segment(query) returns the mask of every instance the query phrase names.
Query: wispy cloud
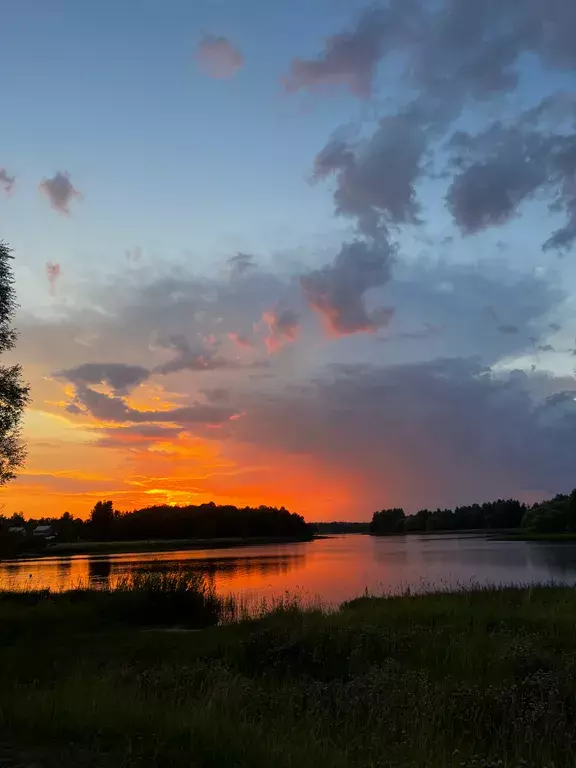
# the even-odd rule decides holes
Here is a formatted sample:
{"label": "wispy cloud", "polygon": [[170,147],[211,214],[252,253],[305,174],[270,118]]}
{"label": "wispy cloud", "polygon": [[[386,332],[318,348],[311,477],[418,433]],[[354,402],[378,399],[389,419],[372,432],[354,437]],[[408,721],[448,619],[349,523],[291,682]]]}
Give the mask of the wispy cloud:
{"label": "wispy cloud", "polygon": [[230,272],[232,278],[238,278],[257,266],[252,255],[240,252],[229,258],[227,262]]}
{"label": "wispy cloud", "polygon": [[61,275],[61,267],[59,263],[47,262],[46,267],[46,272],[50,287],[50,293],[54,296],[56,289],[56,284]]}
{"label": "wispy cloud", "polygon": [[228,336],[235,344],[237,346],[242,349],[253,349],[254,345],[253,341],[245,334],[234,332],[229,332]]}
{"label": "wispy cloud", "polygon": [[267,326],[268,332],[264,340],[269,354],[275,353],[288,343],[293,343],[298,339],[300,332],[299,318],[295,312],[289,309],[281,311],[275,309],[264,312],[262,316],[262,322]]}
{"label": "wispy cloud", "polygon": [[140,262],[142,258],[142,248],[139,246],[135,246],[135,247],[127,249],[124,252],[125,257],[128,262],[135,264]]}
{"label": "wispy cloud", "polygon": [[5,168],[0,168],[0,186],[2,186],[6,194],[10,195],[13,190],[16,179],[16,177],[9,175]]}
{"label": "wispy cloud", "polygon": [[158,340],[158,346],[164,349],[172,351],[176,354],[172,359],[155,367],[154,371],[163,374],[177,373],[184,370],[197,371],[205,371],[220,368],[235,367],[235,363],[217,355],[218,343],[216,339],[212,337],[206,340],[202,340],[193,348],[183,334],[174,334]]}

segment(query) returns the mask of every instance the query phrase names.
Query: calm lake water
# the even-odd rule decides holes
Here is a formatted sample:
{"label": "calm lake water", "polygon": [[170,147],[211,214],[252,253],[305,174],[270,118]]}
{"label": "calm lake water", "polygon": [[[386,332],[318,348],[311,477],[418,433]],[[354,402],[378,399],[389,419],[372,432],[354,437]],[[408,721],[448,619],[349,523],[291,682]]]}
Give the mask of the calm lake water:
{"label": "calm lake water", "polygon": [[551,581],[576,584],[576,544],[566,543],[556,544],[494,540],[474,535],[453,535],[376,538],[365,535],[343,535],[308,542],[217,550],[46,557],[33,560],[0,562],[0,586],[63,589],[81,584],[104,585],[127,573],[187,568],[201,571],[220,593],[242,594],[251,599],[298,593],[308,600],[319,596],[324,602],[333,604],[362,594],[367,588],[371,593],[394,592],[404,588],[421,589],[476,583],[507,583],[520,584]]}

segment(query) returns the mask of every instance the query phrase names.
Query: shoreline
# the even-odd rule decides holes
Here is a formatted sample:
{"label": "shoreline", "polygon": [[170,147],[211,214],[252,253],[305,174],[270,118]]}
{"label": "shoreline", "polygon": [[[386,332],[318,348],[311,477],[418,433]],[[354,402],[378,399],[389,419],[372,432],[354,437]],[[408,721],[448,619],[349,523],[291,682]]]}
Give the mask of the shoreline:
{"label": "shoreline", "polygon": [[395,538],[407,536],[426,536],[467,535],[484,535],[490,538],[494,538],[500,536],[510,536],[520,534],[521,529],[517,528],[504,529],[484,528],[476,529],[458,529],[436,530],[410,531],[404,531],[392,533],[383,533],[381,534],[368,532],[368,535],[378,538]]}
{"label": "shoreline", "polygon": [[516,541],[559,543],[565,543],[576,542],[576,532],[541,533],[531,532],[519,532],[517,533],[511,533],[502,537],[503,540]]}
{"label": "shoreline", "polygon": [[198,539],[166,539],[119,541],[89,541],[62,543],[56,544],[36,552],[25,552],[18,556],[2,560],[0,557],[0,562],[18,561],[42,558],[81,555],[91,555],[126,554],[142,552],[163,552],[204,550],[295,543],[313,541],[317,536],[303,537],[262,536],[258,537],[229,537]]}

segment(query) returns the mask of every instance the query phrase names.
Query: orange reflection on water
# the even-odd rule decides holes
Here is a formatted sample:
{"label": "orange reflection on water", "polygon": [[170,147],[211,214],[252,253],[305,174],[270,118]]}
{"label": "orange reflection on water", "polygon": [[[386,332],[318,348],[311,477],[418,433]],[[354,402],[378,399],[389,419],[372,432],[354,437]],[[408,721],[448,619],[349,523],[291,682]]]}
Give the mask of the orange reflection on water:
{"label": "orange reflection on water", "polygon": [[398,591],[409,586],[411,590],[486,583],[576,582],[576,545],[546,546],[539,543],[500,541],[472,535],[438,535],[380,538],[363,535],[350,535],[325,538],[309,542],[209,550],[43,558],[0,563],[0,587],[45,588],[60,590],[79,585],[106,585],[131,572],[190,569],[202,573],[220,594],[234,594],[255,600],[288,594],[301,596],[306,600],[321,599],[324,603],[333,604],[362,595],[366,589],[375,594]]}

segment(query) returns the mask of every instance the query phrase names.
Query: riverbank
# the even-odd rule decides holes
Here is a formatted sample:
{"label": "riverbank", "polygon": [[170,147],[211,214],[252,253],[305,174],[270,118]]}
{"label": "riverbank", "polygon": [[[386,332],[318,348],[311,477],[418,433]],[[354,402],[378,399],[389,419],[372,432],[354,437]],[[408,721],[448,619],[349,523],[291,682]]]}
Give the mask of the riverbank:
{"label": "riverbank", "polygon": [[189,633],[130,626],[120,617],[107,621],[86,606],[96,596],[76,593],[62,596],[0,594],[0,726],[6,746],[18,764],[37,763],[43,767],[164,765],[168,766],[278,768],[360,768],[368,765],[425,768],[469,768],[483,766],[573,766],[576,756],[573,734],[576,724],[575,634],[576,591],[570,588],[550,587],[486,589],[384,599],[362,598],[343,605],[338,611],[303,610],[294,601],[282,601],[268,615]]}
{"label": "riverbank", "polygon": [[576,542],[576,532],[544,533],[529,531],[519,531],[521,532],[506,534],[508,535],[501,537],[506,540],[537,542],[554,542],[558,543],[565,542]]}
{"label": "riverbank", "polygon": [[457,529],[435,530],[418,530],[383,533],[377,533],[369,532],[369,535],[379,538],[401,537],[408,536],[478,536],[482,535],[488,538],[499,538],[511,536],[521,535],[522,529],[520,528],[501,529],[487,528],[477,528],[475,529]]}
{"label": "riverbank", "polygon": [[66,543],[57,543],[39,551],[24,552],[17,559],[35,558],[50,556],[57,556],[95,554],[116,554],[142,552],[152,552],[187,551],[291,543],[303,541],[310,541],[315,537],[294,537],[263,536],[259,537],[228,537],[204,539],[167,539],[124,541],[82,541]]}

